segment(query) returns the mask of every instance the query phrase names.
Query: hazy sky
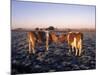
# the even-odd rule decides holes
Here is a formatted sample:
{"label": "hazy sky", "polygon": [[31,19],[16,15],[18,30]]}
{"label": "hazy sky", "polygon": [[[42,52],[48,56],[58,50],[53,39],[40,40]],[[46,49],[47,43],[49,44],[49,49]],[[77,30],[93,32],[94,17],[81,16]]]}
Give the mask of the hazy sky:
{"label": "hazy sky", "polygon": [[95,6],[91,6],[75,5],[64,4],[44,3],[28,2],[21,1],[17,1],[13,0],[12,3],[12,28],[29,28],[42,27],[46,27],[53,26],[59,28],[95,28]]}

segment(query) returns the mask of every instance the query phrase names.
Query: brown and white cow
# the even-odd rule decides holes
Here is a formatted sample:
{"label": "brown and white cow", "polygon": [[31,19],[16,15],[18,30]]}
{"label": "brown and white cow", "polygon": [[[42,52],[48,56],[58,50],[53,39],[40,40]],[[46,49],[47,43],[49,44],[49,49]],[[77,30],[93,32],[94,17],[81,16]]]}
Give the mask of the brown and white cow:
{"label": "brown and white cow", "polygon": [[35,53],[36,52],[35,49],[36,43],[40,44],[41,43],[45,42],[46,50],[47,52],[49,48],[49,42],[52,42],[57,44],[58,42],[58,37],[57,37],[55,32],[50,32],[47,30],[43,31],[37,31],[31,32],[33,31],[28,32],[28,36],[29,46],[29,53]]}
{"label": "brown and white cow", "polygon": [[[69,32],[67,35],[68,47],[69,45],[70,49],[72,49],[72,51],[73,53],[75,48],[75,54],[76,56],[80,56],[82,51],[82,46],[83,34],[79,32]],[[70,51],[70,50],[69,50],[69,51]]]}
{"label": "brown and white cow", "polygon": [[33,31],[35,32],[31,31],[27,33],[29,34],[28,35],[29,49],[29,53],[31,53],[35,54],[36,50],[35,49],[36,44],[42,44],[44,41],[46,45],[46,52],[48,50],[49,44],[48,46],[49,42],[49,35],[48,31]]}

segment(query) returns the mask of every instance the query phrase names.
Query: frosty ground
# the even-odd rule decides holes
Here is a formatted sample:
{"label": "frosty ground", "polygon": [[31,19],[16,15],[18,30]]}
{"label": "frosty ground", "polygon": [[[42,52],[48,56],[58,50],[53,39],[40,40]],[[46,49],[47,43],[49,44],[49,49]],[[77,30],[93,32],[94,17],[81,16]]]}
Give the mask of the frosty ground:
{"label": "frosty ground", "polygon": [[66,42],[58,44],[59,45],[53,44],[55,43],[50,44],[49,51],[45,52],[45,46],[44,44],[40,46],[36,45],[36,48],[35,49],[37,50],[36,54],[33,54],[29,55],[28,52],[28,45],[27,36],[27,32],[20,32],[12,31],[11,36],[12,40],[11,38],[11,70],[12,74],[20,74],[33,73],[50,72],[67,71],[80,70],[84,70],[95,69],[96,67],[96,37],[95,32],[83,32],[84,37],[83,38],[83,43],[82,56],[78,57],[76,57],[67,50],[69,50]]}

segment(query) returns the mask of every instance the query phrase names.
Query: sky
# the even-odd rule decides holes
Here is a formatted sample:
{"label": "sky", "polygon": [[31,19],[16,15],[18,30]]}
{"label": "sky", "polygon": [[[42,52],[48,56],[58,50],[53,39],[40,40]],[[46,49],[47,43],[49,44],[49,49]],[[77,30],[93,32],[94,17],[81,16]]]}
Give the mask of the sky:
{"label": "sky", "polygon": [[79,5],[65,4],[49,3],[37,2],[33,2],[27,1],[29,2],[21,1],[12,0],[11,13],[12,23],[11,25],[12,29],[17,28],[37,28],[37,27],[41,28],[45,28],[50,26],[54,26],[56,28],[95,28],[95,6],[87,5]]}

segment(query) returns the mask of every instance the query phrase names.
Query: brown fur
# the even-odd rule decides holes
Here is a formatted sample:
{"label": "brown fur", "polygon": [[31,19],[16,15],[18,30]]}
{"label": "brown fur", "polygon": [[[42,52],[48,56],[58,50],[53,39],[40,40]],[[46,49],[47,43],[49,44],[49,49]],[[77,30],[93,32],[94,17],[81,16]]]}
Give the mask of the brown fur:
{"label": "brown fur", "polygon": [[51,41],[57,44],[58,42],[58,38],[55,32],[52,32],[50,33]]}

